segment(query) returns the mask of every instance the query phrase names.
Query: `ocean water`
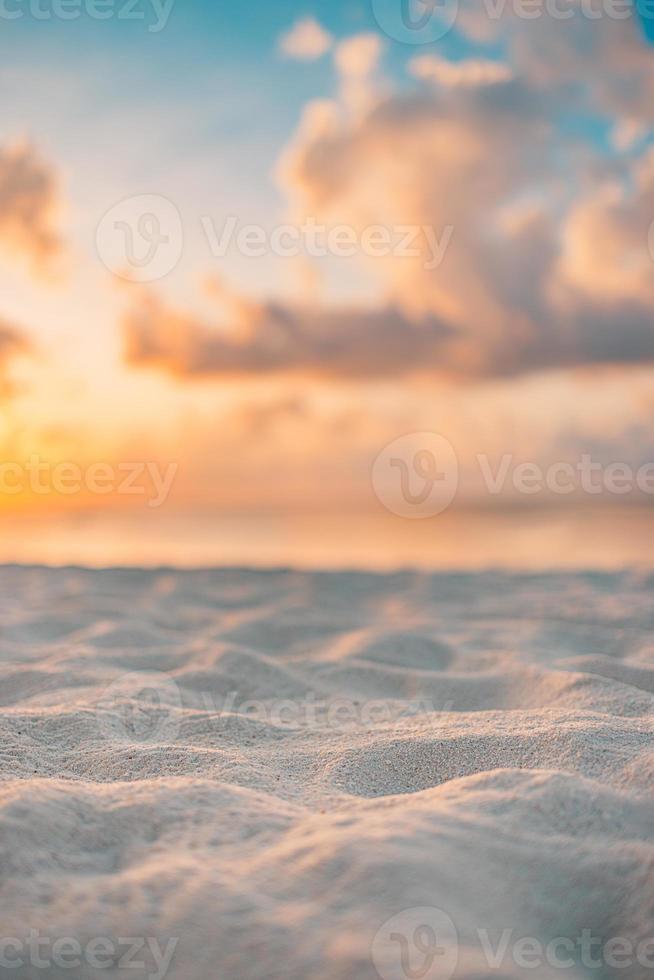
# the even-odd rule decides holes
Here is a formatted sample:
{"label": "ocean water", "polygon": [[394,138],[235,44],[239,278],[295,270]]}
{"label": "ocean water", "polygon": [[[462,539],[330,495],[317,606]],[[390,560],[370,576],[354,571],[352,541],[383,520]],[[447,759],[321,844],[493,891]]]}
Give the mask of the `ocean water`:
{"label": "ocean water", "polygon": [[398,567],[472,569],[492,567],[526,569],[567,568],[616,568],[652,565],[654,508],[623,507],[582,509],[532,508],[495,511],[452,511],[427,520],[407,520],[388,514],[267,514],[247,515],[199,513],[191,516],[149,511],[120,515],[97,512],[44,518],[13,518],[5,513],[0,520],[0,563],[165,566],[189,567],[220,566],[393,569]]}

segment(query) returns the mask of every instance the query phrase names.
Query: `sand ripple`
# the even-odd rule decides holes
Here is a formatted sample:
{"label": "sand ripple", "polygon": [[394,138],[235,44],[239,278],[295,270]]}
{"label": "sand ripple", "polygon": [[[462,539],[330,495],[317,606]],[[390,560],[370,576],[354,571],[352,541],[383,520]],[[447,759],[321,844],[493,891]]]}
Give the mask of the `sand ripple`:
{"label": "sand ripple", "polygon": [[[110,572],[0,568],[0,907],[3,937],[75,937],[83,945],[105,936],[117,951],[105,968],[94,967],[85,953],[79,965],[26,963],[19,973],[0,957],[0,977],[170,977],[179,980],[456,980],[585,978],[639,980],[654,975],[654,884],[654,576],[645,574],[457,575],[300,574],[286,571]],[[125,936],[178,942],[164,966],[146,944],[139,969],[128,969],[117,954]],[[541,950],[527,967],[519,939]],[[594,941],[590,964],[583,936]],[[431,926],[441,945],[427,943]]]}

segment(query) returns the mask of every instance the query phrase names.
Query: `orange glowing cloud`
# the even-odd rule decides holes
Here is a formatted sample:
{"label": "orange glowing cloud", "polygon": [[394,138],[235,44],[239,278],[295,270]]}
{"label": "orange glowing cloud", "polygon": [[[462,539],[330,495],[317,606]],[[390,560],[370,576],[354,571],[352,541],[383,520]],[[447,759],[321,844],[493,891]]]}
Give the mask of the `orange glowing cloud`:
{"label": "orange glowing cloud", "polygon": [[448,330],[433,317],[414,322],[392,307],[377,310],[297,307],[278,303],[246,303],[238,320],[232,320],[227,331],[218,322],[208,323],[191,313],[171,308],[152,292],[143,292],[125,318],[126,360],[134,366],[155,366],[181,378],[232,377],[299,373],[333,379],[371,379],[404,374],[438,363],[440,350],[448,339]]}
{"label": "orange glowing cloud", "polygon": [[0,393],[4,396],[11,392],[11,386],[9,381],[8,372],[11,361],[17,356],[31,352],[31,345],[24,334],[14,327],[0,321]]}
{"label": "orange glowing cloud", "polygon": [[52,170],[40,157],[34,148],[28,143],[21,141],[0,147],[0,243],[8,253],[27,259],[35,269],[43,272],[62,251],[63,244],[56,227],[56,219],[59,208],[59,194],[57,182]]}

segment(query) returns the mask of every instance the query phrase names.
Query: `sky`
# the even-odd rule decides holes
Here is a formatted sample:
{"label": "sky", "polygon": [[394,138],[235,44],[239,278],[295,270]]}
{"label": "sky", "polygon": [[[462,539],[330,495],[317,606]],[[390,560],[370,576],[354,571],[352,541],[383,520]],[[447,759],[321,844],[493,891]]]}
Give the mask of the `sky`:
{"label": "sky", "polygon": [[[380,0],[227,4],[154,0],[4,0],[0,5],[0,302],[0,515],[7,543],[0,558],[49,559],[48,541],[57,536],[57,558],[103,561],[128,518],[130,546],[118,557],[136,561],[157,529],[169,528],[157,560],[184,561],[183,528],[193,519],[199,536],[214,542],[201,559],[220,562],[217,528],[230,529],[229,560],[252,560],[252,539],[277,537],[290,520],[313,520],[307,536],[332,541],[336,518],[351,532],[363,521],[391,520],[392,540],[434,531],[443,514],[569,514],[650,512],[654,491],[654,140],[654,7],[645,0],[479,0]],[[103,520],[103,544],[88,545],[91,520]],[[418,543],[390,554],[414,556]],[[274,560],[285,558],[283,533]]]}

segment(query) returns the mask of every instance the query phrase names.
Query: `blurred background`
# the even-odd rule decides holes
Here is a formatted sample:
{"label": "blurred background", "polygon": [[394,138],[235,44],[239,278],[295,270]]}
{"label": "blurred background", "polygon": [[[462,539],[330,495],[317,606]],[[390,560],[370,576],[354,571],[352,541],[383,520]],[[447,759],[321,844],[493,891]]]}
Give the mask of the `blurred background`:
{"label": "blurred background", "polygon": [[654,10],[621,0],[460,0],[331,0],[228,3],[170,0],[6,0],[0,17],[0,561],[105,564],[483,567],[617,566],[649,563],[654,489],[654,145]]}

